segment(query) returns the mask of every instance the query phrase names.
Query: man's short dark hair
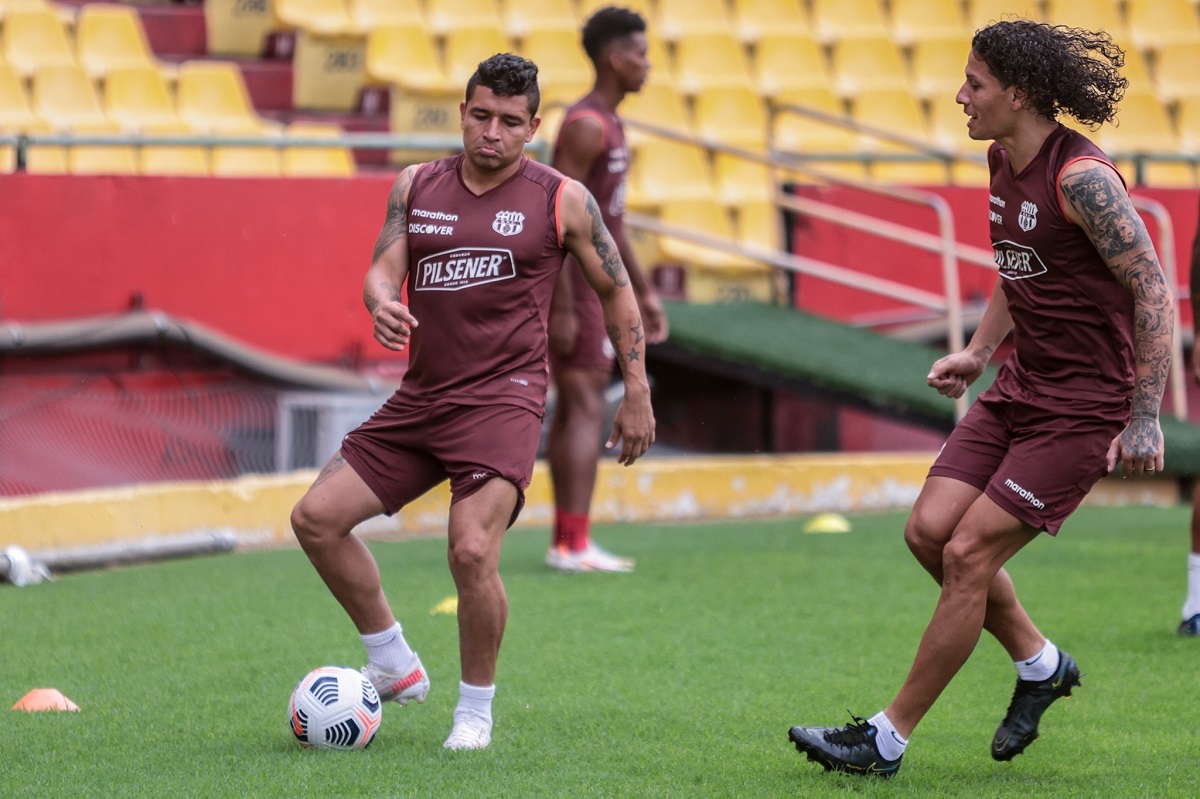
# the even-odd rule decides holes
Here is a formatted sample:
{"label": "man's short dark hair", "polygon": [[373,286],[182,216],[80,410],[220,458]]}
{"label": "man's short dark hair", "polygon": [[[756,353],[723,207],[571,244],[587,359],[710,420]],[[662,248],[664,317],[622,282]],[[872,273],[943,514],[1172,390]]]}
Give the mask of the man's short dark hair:
{"label": "man's short dark hair", "polygon": [[525,96],[528,101],[530,117],[536,116],[540,103],[540,91],[537,78],[539,69],[534,62],[511,53],[503,53],[494,55],[478,64],[477,69],[468,81],[465,94],[466,101],[469,102],[476,86],[482,85],[501,97]]}
{"label": "man's short dark hair", "polygon": [[613,6],[607,6],[595,12],[586,22],[582,31],[582,45],[589,58],[594,64],[598,64],[606,48],[613,42],[636,33],[645,33],[646,23],[643,17],[635,11],[625,8]]}

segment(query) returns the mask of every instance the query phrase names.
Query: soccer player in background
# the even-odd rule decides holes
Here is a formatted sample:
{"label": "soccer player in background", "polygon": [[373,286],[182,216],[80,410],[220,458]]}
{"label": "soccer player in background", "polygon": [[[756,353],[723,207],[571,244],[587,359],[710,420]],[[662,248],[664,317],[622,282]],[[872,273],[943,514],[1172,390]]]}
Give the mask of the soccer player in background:
{"label": "soccer player in background", "polygon": [[963,106],[971,139],[994,141],[989,150],[991,239],[1001,277],[979,326],[966,348],[936,361],[927,377],[929,385],[948,397],[959,397],[982,373],[995,350],[1013,330],[1015,350],[949,437],[931,469],[907,523],[904,539],[917,559],[942,587],[939,599],[901,690],[881,712],[843,727],[791,727],[789,737],[799,750],[828,769],[887,777],[897,773],[910,735],[972,652],[984,628],[1003,645],[1017,668],[1016,689],[990,748],[995,760],[1009,761],[1037,738],[1039,719],[1050,704],[1079,685],[1081,673],[1073,658],[1045,637],[1020,604],[1004,563],[1043,532],[1054,535],[1096,482],[1119,463],[1127,476],[1155,472],[1163,467],[1163,440],[1158,418],[1169,366],[1174,316],[1172,297],[1145,227],[1110,159],[1085,137],[1055,121],[1064,112],[1087,124],[1111,121],[1128,82],[1118,74],[1124,55],[1106,34],[1013,19],[976,31],[957,101]]}
{"label": "soccer player in background", "polygon": [[[548,436],[547,460],[556,503],[552,542],[545,559],[548,566],[566,572],[629,572],[635,565],[631,559],[615,556],[590,539],[590,513],[606,410],[605,391],[612,376],[614,353],[606,331],[602,308],[575,259],[569,256],[554,291],[549,328],[552,374],[556,390],[556,402]],[[648,76],[646,22],[637,12],[611,5],[597,10],[583,26],[582,44],[596,71],[592,90],[567,110],[558,133],[552,164],[566,176],[582,182],[594,196],[623,261],[638,300],[647,344],[665,340],[668,326],[662,305],[640,268],[624,230],[623,219],[628,152],[621,119],[615,112],[627,94],[639,91]]]}
{"label": "soccer player in background", "polygon": [[395,352],[410,348],[409,365],[401,386],[369,420],[350,433],[293,511],[291,522],[298,540],[325,583],[356,625],[369,656],[364,672],[384,700],[424,702],[430,679],[389,607],[375,559],[351,529],[368,518],[397,510],[449,478],[448,562],[457,590],[461,671],[460,695],[446,749],[480,749],[491,743],[495,668],[507,615],[507,599],[498,569],[502,537],[522,509],[538,448],[547,383],[547,321],[553,288],[566,252],[574,256],[603,309],[604,323],[624,376],[625,393],[608,444],[621,443],[619,462],[632,465],[654,441],[654,422],[644,364],[645,342],[637,305],[624,265],[593,196],[579,183],[523,155],[539,124],[537,66],[521,57],[503,53],[484,60],[468,82],[460,113],[465,153],[403,169],[389,194],[385,221],[365,277],[364,298],[378,343]]}
{"label": "soccer player in background", "polygon": [[[1191,523],[1191,545],[1187,560],[1187,591],[1182,609],[1182,620],[1177,630],[1178,634],[1188,636],[1200,636],[1200,481],[1193,488],[1193,505]],[[1200,228],[1194,236],[1190,267],[1189,282],[1193,316],[1193,346],[1191,356],[1191,364],[1194,379],[1200,383]]]}

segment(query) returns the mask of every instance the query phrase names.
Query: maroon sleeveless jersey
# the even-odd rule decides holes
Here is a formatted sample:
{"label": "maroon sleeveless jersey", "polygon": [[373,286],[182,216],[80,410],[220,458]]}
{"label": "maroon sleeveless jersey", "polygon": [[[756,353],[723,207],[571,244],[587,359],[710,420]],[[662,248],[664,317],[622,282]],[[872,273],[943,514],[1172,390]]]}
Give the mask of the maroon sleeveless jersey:
{"label": "maroon sleeveless jersey", "polygon": [[560,145],[565,131],[569,123],[583,116],[590,116],[600,123],[602,130],[602,153],[594,162],[583,183],[596,200],[606,226],[615,236],[623,227],[628,159],[623,123],[614,112],[606,108],[598,96],[589,93],[568,109],[560,125],[556,146]]}
{"label": "maroon sleeveless jersey", "polygon": [[1082,228],[1072,222],[1059,202],[1058,185],[1062,171],[1074,161],[1085,158],[1112,164],[1105,154],[1084,136],[1061,125],[1045,141],[1039,153],[1017,176],[1013,174],[1006,150],[994,142],[989,149],[990,185],[990,230],[995,258],[1015,328],[1013,353],[1004,364],[1023,385],[1045,396],[1106,401],[1128,398],[1134,385],[1133,296],[1113,275]]}
{"label": "maroon sleeveless jersey", "polygon": [[466,405],[513,404],[543,415],[548,376],[547,331],[549,304],[565,252],[560,236],[559,201],[565,178],[555,170],[524,157],[516,174],[500,185],[477,197],[461,180],[464,154],[421,165],[410,189],[407,216],[408,273],[407,286],[410,311],[418,321],[411,338],[409,364],[398,395],[419,403],[447,402]]}

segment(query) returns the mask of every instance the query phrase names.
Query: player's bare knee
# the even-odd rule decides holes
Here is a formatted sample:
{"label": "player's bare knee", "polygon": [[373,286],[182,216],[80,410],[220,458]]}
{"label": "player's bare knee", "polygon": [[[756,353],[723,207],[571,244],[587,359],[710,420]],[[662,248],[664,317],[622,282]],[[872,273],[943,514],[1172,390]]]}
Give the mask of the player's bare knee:
{"label": "player's bare knee", "polygon": [[306,549],[319,545],[331,538],[329,525],[322,520],[313,510],[307,496],[305,496],[294,506],[290,518],[293,532],[301,546]]}
{"label": "player's bare knee", "polygon": [[943,588],[948,586],[968,591],[979,590],[986,591],[994,571],[988,573],[990,558],[987,553],[982,551],[970,537],[960,535],[950,539],[942,549]]}
{"label": "player's bare knee", "polygon": [[918,511],[914,511],[910,516],[905,526],[904,535],[905,542],[909,549],[917,560],[926,566],[940,562],[942,558],[942,551],[946,543],[948,536],[928,518]]}
{"label": "player's bare knee", "polygon": [[448,550],[448,556],[449,566],[453,575],[457,578],[467,578],[479,574],[486,568],[490,558],[490,551],[481,538],[473,537],[460,537],[451,544]]}

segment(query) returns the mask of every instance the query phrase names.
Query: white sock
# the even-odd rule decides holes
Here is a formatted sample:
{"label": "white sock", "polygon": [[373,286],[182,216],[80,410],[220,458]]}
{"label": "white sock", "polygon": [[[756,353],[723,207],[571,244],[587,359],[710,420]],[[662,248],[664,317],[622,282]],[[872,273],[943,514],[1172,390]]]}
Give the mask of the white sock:
{"label": "white sock", "polygon": [[495,685],[485,686],[476,686],[460,681],[460,698],[454,713],[454,717],[457,722],[463,714],[471,714],[485,719],[488,723],[492,723],[492,702],[496,690]]}
{"label": "white sock", "polygon": [[1192,553],[1188,554],[1188,590],[1187,597],[1182,610],[1183,619],[1188,620],[1200,612],[1200,553]]}
{"label": "white sock", "polygon": [[1040,681],[1048,679],[1054,675],[1059,665],[1059,650],[1051,641],[1047,639],[1041,651],[1027,660],[1014,662],[1020,679],[1028,681]]}
{"label": "white sock", "polygon": [[893,761],[898,759],[904,754],[908,741],[900,736],[884,712],[881,711],[867,721],[877,729],[875,743],[881,757],[886,760]]}
{"label": "white sock", "polygon": [[393,673],[404,674],[411,670],[417,659],[415,654],[403,636],[401,624],[397,621],[391,628],[377,633],[359,635],[367,651],[369,664]]}

